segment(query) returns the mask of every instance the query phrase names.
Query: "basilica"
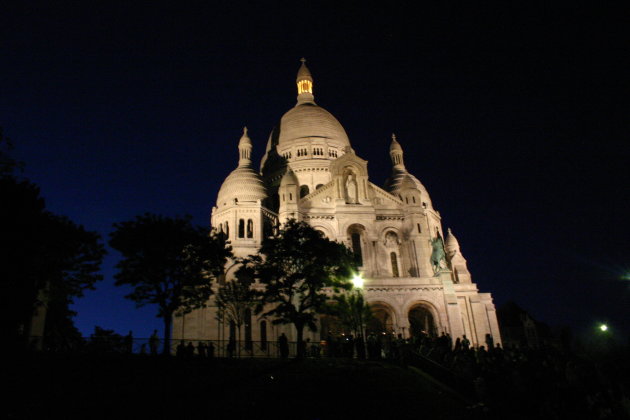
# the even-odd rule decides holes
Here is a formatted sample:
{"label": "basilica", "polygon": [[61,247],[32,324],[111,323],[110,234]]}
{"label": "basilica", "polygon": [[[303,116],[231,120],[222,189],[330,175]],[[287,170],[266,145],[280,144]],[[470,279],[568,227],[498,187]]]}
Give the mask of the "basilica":
{"label": "basilica", "polygon": [[[440,214],[434,207],[426,187],[406,169],[402,144],[393,135],[389,151],[392,167],[391,175],[382,187],[369,181],[367,162],[356,154],[343,127],[335,117],[315,102],[312,76],[303,59],[297,75],[297,104],[283,115],[269,137],[259,170],[255,169],[251,158],[253,145],[245,128],[238,144],[238,164],[221,185],[211,216],[212,227],[227,234],[236,257],[244,257],[256,253],[265,235],[270,235],[274,228],[292,218],[309,224],[330,239],[343,243],[354,252],[364,281],[363,290],[376,318],[369,328],[374,333],[409,337],[422,332],[433,334],[449,333],[454,338],[466,335],[473,345],[484,345],[488,333],[497,344],[501,342],[495,308],[490,293],[480,293],[472,279],[458,241],[451,231],[444,232]],[[235,330],[216,318],[216,307],[209,306],[174,318],[173,338],[189,340],[228,340]],[[245,340],[258,343],[274,341],[283,331],[291,341],[295,335],[292,326],[277,326],[252,314],[245,328]],[[304,332],[315,343],[331,331],[323,324],[317,333]],[[237,265],[227,266],[225,282],[233,279]]]}

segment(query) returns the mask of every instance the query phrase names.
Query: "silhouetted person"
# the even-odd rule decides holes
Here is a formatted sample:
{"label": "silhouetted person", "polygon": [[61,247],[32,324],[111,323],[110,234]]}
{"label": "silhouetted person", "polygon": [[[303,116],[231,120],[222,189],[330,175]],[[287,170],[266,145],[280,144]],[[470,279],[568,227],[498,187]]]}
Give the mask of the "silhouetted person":
{"label": "silhouetted person", "polygon": [[159,340],[157,333],[157,330],[154,330],[153,334],[150,336],[149,340],[150,354],[154,356],[158,354],[158,350]]}
{"label": "silhouetted person", "polygon": [[357,356],[358,359],[364,360],[366,357],[366,352],[365,343],[362,336],[358,336],[358,337],[355,341]]}
{"label": "silhouetted person", "polygon": [[321,350],[320,346],[319,344],[314,342],[310,347],[310,352],[312,357],[319,358]]}
{"label": "silhouetted person", "polygon": [[199,340],[197,347],[197,352],[199,356],[201,359],[205,359],[206,357],[206,350],[207,348],[204,342],[200,341]]}
{"label": "silhouetted person", "polygon": [[462,343],[462,349],[467,351],[470,347],[470,342],[468,338],[467,338],[465,334],[464,333],[462,340],[461,345]]}
{"label": "silhouetted person", "polygon": [[182,359],[185,357],[186,349],[184,342],[184,340],[181,340],[176,349],[176,356],[177,358]]}
{"label": "silhouetted person", "polygon": [[370,333],[367,338],[367,356],[369,360],[375,360],[376,358],[376,338],[374,334]]}
{"label": "silhouetted person", "polygon": [[232,358],[234,355],[236,344],[235,340],[232,338],[229,339],[227,347],[227,352],[228,358]]}
{"label": "silhouetted person", "polygon": [[289,349],[288,340],[284,333],[282,333],[278,339],[278,345],[280,353],[281,358],[285,359],[288,358],[289,353]]}
{"label": "silhouetted person", "polygon": [[354,354],[354,349],[355,341],[351,333],[346,338],[344,344],[344,356],[349,358],[353,358]]}
{"label": "silhouetted person", "polygon": [[379,361],[382,357],[383,347],[382,336],[376,336],[374,352],[375,352],[375,359]]}
{"label": "silhouetted person", "polygon": [[459,352],[461,349],[461,341],[460,337],[458,337],[455,342],[454,352]]}
{"label": "silhouetted person", "polygon": [[185,355],[187,359],[192,359],[194,356],[195,348],[192,342],[189,342],[187,346],[186,347],[186,351]]}
{"label": "silhouetted person", "polygon": [[128,331],[130,332],[124,337],[124,345],[125,351],[128,355],[133,353],[133,340],[132,331]]}
{"label": "silhouetted person", "polygon": [[329,357],[335,357],[336,355],[336,343],[334,337],[329,333],[328,333],[326,341],[327,349],[327,353],[325,354]]}
{"label": "silhouetted person", "polygon": [[490,335],[492,334],[487,333],[485,336],[485,342],[488,350],[492,350],[494,348],[494,344],[493,337]]}
{"label": "silhouetted person", "polygon": [[209,342],[207,348],[208,358],[213,360],[215,352],[215,348],[213,342]]}

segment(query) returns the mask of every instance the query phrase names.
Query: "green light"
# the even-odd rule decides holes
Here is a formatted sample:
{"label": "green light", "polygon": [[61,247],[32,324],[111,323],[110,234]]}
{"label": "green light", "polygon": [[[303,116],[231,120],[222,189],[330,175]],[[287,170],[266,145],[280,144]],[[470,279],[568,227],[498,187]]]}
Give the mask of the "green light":
{"label": "green light", "polygon": [[603,332],[607,331],[608,330],[608,326],[605,324],[601,324],[599,327],[599,329]]}

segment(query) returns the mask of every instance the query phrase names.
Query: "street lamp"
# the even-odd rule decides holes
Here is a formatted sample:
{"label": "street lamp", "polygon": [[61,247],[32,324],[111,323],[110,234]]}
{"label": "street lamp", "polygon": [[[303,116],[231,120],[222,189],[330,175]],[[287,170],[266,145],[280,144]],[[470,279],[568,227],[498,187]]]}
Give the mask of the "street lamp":
{"label": "street lamp", "polygon": [[608,330],[608,326],[605,324],[601,324],[599,327],[599,328],[602,332],[606,332]]}
{"label": "street lamp", "polygon": [[364,285],[364,280],[359,274],[355,274],[351,280],[355,288],[362,289]]}

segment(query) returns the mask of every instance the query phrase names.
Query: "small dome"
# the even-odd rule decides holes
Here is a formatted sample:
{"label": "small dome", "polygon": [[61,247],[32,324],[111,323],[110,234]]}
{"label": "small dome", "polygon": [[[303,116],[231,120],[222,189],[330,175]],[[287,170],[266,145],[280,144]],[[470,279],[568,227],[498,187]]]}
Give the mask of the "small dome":
{"label": "small dome", "polygon": [[289,168],[282,177],[280,186],[281,185],[299,185],[299,182],[297,177],[293,171]]}
{"label": "small dome", "polygon": [[400,185],[399,189],[419,189],[416,181],[411,175],[407,174],[408,175],[404,176]]}
{"label": "small dome", "polygon": [[402,148],[400,144],[397,140],[395,134],[392,134],[392,141],[390,145],[390,153],[395,151],[399,151],[402,152]]}
{"label": "small dome", "polygon": [[330,140],[341,147],[350,146],[348,137],[343,127],[335,117],[323,108],[318,106],[313,103],[304,103],[296,106],[284,114],[279,125],[274,131],[278,131],[278,145],[284,146],[297,140],[305,140],[309,138],[321,138]]}
{"label": "small dome", "polygon": [[249,167],[239,167],[230,173],[223,183],[219,191],[217,198],[217,207],[221,207],[232,204],[235,199],[239,202],[254,202],[267,198],[267,192],[261,177],[256,171]]}
{"label": "small dome", "polygon": [[398,191],[404,187],[408,188],[413,185],[416,188],[421,192],[421,198],[428,208],[432,208],[432,203],[427,190],[421,182],[416,177],[409,173],[404,169],[397,169],[395,168],[390,178],[388,178],[385,184],[385,189],[389,192],[395,195]]}
{"label": "small dome", "polygon": [[445,247],[448,254],[450,255],[456,252],[460,252],[460,246],[457,239],[456,238],[453,234],[450,228],[448,230],[448,234],[445,243]]}

